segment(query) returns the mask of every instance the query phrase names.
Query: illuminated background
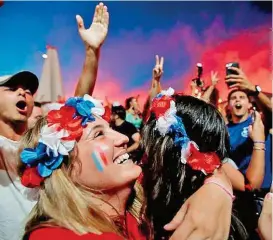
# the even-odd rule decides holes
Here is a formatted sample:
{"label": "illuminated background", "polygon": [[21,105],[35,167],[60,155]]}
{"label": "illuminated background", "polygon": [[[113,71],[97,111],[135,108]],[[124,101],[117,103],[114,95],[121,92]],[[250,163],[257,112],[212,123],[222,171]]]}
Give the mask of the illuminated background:
{"label": "illuminated background", "polygon": [[[190,79],[195,76],[195,65],[198,61],[203,63],[206,82],[211,70],[219,71],[221,79],[218,87],[222,98],[226,97],[227,89],[224,83],[224,65],[230,61],[239,61],[250,80],[260,85],[267,92],[272,92],[271,57],[271,18],[272,10],[270,9],[271,3],[237,2],[106,2],[110,13],[110,24],[108,36],[103,48],[99,68],[99,75],[94,95],[103,99],[106,94],[109,99],[123,101],[125,97],[140,94],[142,99],[146,96],[150,83],[155,53],[165,57],[164,74],[162,81],[164,87],[172,86],[180,90],[187,90]],[[96,2],[5,2],[0,11],[0,75],[8,74],[19,70],[26,69],[33,71],[40,77],[44,58],[40,57],[48,44],[55,46],[58,50],[66,96],[73,94],[73,90],[81,70],[84,57],[84,47],[78,35],[75,19],[76,14],[82,15],[85,21],[86,28],[90,24]]]}

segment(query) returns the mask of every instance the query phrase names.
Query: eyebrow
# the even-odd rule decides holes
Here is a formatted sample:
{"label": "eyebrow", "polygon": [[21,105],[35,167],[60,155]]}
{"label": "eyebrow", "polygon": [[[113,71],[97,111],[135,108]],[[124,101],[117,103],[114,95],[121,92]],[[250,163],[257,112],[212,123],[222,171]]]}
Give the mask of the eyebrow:
{"label": "eyebrow", "polygon": [[86,139],[90,136],[91,132],[101,128],[104,128],[104,125],[100,124],[93,127],[94,128],[89,128],[89,131],[85,139]]}

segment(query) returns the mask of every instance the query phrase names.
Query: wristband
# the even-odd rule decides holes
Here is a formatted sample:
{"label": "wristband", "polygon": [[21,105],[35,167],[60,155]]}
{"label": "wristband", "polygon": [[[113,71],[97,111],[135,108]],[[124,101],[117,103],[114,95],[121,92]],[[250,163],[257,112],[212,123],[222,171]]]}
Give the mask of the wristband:
{"label": "wristband", "polygon": [[210,184],[210,183],[214,184],[218,186],[230,196],[233,202],[235,200],[235,196],[234,196],[232,191],[231,191],[222,184],[219,180],[213,179],[209,179],[205,180],[204,184]]}
{"label": "wristband", "polygon": [[260,150],[265,151],[267,149],[265,148],[260,148],[255,146],[254,145],[253,150]]}
{"label": "wristband", "polygon": [[265,144],[265,141],[253,141],[255,145],[255,143]]}

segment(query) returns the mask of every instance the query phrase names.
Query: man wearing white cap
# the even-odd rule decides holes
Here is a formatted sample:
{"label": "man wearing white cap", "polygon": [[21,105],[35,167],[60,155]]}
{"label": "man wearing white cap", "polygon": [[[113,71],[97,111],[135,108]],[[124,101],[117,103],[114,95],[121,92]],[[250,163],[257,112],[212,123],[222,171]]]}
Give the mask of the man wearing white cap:
{"label": "man wearing white cap", "polygon": [[27,71],[23,71],[13,75],[0,77],[0,197],[0,207],[1,211],[0,218],[0,239],[7,240],[20,239],[20,229],[23,220],[30,211],[35,203],[34,201],[30,201],[24,193],[26,189],[22,186],[17,178],[16,169],[16,153],[19,145],[18,141],[27,129],[28,125],[27,124],[28,117],[31,115],[34,104],[33,96],[37,89],[39,84],[38,79],[33,73]]}
{"label": "man wearing white cap", "polygon": [[[27,129],[27,121],[32,112],[34,102],[33,95],[36,91],[39,83],[37,77],[32,73],[24,71],[11,76],[0,77],[0,170],[0,207],[1,211],[0,218],[0,240],[19,240],[24,232],[24,223],[32,208],[36,202],[35,195],[35,191],[29,191],[29,189],[25,189],[18,179],[16,172],[16,156],[19,145],[19,142],[17,142]],[[85,30],[83,19],[77,14],[78,30],[86,48],[86,57],[82,73],[76,88],[75,95],[80,97],[86,93],[92,94],[95,85],[97,74],[100,49],[107,35],[109,20],[109,15],[106,7],[101,3],[96,6],[93,21],[89,28]]]}

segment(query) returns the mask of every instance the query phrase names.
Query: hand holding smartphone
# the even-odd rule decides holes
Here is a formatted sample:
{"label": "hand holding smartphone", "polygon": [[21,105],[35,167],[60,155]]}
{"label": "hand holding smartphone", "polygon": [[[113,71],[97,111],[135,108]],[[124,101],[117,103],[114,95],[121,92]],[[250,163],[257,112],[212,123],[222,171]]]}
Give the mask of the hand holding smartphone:
{"label": "hand holding smartphone", "polygon": [[[227,63],[226,66],[226,76],[233,75],[237,75],[239,74],[235,71],[229,68],[231,67],[240,68],[239,63],[235,62],[229,62],[231,63]],[[235,83],[226,83],[229,87],[233,85]]]}

